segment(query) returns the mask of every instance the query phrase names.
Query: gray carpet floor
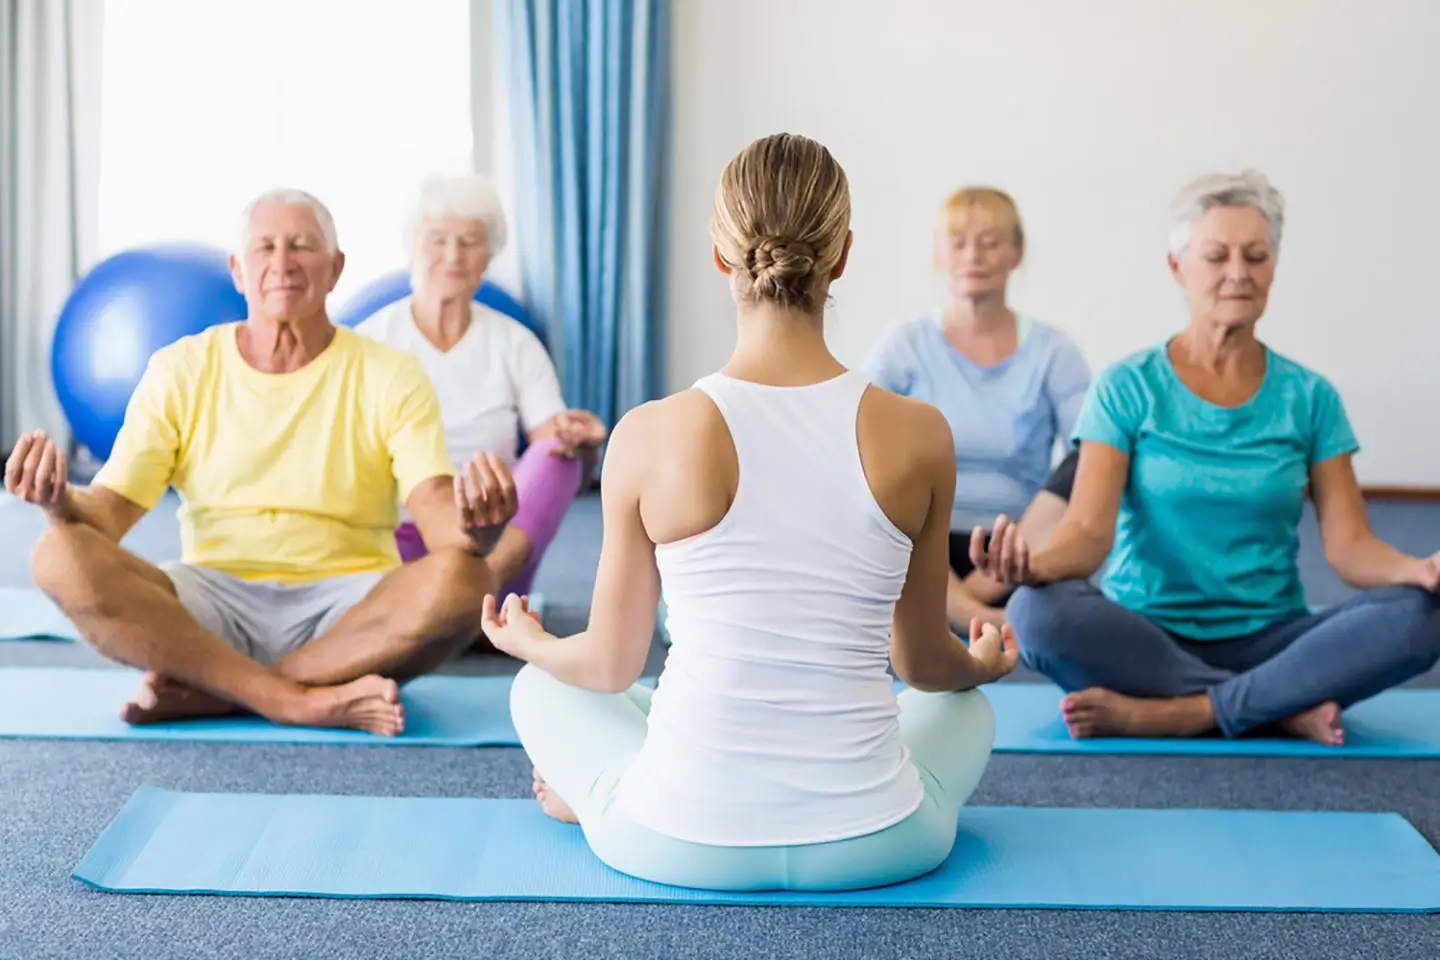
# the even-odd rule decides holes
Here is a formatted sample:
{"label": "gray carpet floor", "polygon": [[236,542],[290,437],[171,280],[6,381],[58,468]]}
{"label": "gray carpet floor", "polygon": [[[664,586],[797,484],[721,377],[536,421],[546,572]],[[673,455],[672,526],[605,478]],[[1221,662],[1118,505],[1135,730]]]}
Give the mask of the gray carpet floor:
{"label": "gray carpet floor", "polygon": [[[183,790],[527,797],[530,769],[519,749],[390,749],[0,740],[0,958],[255,958],[272,957],[597,958],[700,957],[911,958],[964,957],[1043,958],[1230,957],[1307,960],[1335,958],[1434,958],[1440,955],[1440,917],[1155,912],[740,908],[647,905],[466,903],[181,896],[125,896],[93,892],[68,873],[140,783]],[[1440,765],[1416,761],[1047,756],[995,755],[972,803],[1128,807],[1196,807],[1399,812],[1440,845]],[[583,626],[599,545],[599,503],[587,498],[570,514],[538,578],[555,629]],[[1440,548],[1440,506],[1373,505],[1373,523],[1393,544],[1415,552]],[[42,523],[35,511],[0,498],[0,585],[27,585],[26,557]],[[82,645],[0,642],[0,664],[107,665]],[[134,530],[126,546],[154,560],[175,554],[174,504],[166,504]],[[1302,566],[1312,602],[1333,602],[1348,593],[1320,558],[1313,522],[1306,520]],[[445,669],[489,673],[514,669],[499,657],[466,656]],[[663,647],[655,646],[650,673],[663,662]],[[1435,672],[1415,684],[1440,687]]]}

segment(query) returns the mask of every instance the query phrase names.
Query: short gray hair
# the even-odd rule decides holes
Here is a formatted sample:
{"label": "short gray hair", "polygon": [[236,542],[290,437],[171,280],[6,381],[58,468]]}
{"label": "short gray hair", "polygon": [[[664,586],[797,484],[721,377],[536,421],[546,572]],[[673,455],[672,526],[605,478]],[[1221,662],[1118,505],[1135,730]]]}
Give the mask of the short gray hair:
{"label": "short gray hair", "polygon": [[1255,207],[1269,222],[1271,243],[1278,252],[1284,225],[1284,200],[1281,194],[1260,171],[1245,169],[1236,174],[1210,173],[1193,180],[1178,192],[1171,204],[1167,251],[1178,259],[1188,245],[1194,225],[1210,210],[1216,207]]}
{"label": "short gray hair", "polygon": [[247,249],[251,238],[251,222],[254,211],[257,207],[269,203],[307,206],[312,210],[323,237],[328,252],[332,255],[339,251],[338,236],[333,217],[327,207],[314,196],[304,191],[292,188],[278,187],[263,192],[247,203],[240,216],[237,252],[241,254]]}
{"label": "short gray hair", "polygon": [[487,249],[492,257],[498,256],[505,246],[507,239],[507,223],[498,192],[490,180],[478,174],[454,176],[431,176],[420,183],[407,225],[407,256],[412,257],[422,224],[426,219],[457,219],[481,222],[485,229]]}

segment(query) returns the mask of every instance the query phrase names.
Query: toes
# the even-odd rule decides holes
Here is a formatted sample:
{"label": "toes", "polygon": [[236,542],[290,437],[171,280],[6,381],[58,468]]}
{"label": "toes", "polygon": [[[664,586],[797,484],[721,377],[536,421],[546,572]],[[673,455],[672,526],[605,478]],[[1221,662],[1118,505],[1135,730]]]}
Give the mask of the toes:
{"label": "toes", "polygon": [[387,731],[391,735],[397,735],[403,730],[404,724],[403,715],[396,709],[392,706],[386,705],[381,712]]}
{"label": "toes", "polygon": [[352,706],[352,713],[356,726],[369,733],[385,736],[397,736],[403,729],[403,716],[390,704],[378,699],[372,699]]}
{"label": "toes", "polygon": [[382,716],[377,718],[372,722],[366,725],[368,731],[374,734],[384,736],[396,736],[399,732],[393,720]]}

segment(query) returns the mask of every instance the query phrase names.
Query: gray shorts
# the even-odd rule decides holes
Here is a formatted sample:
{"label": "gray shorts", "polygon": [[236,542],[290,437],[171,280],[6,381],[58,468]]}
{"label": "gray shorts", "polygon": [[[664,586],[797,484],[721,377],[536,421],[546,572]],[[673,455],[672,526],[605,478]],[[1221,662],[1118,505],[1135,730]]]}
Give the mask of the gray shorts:
{"label": "gray shorts", "polygon": [[367,596],[385,575],[381,573],[344,575],[298,585],[244,580],[215,570],[174,561],[160,565],[175,587],[180,603],[199,623],[229,645],[266,666],[328,632],[349,609]]}

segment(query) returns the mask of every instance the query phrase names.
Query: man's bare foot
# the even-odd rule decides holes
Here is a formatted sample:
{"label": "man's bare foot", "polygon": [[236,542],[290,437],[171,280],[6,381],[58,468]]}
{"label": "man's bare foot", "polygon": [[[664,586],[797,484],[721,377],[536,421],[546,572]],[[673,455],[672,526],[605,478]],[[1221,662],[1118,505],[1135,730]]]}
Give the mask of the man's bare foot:
{"label": "man's bare foot", "polygon": [[144,676],[132,699],[123,706],[120,713],[121,719],[130,724],[139,725],[189,718],[221,716],[239,710],[236,705],[213,695],[148,671]]}
{"label": "man's bare foot", "polygon": [[1191,737],[1209,732],[1216,724],[1208,695],[1201,694],[1172,698],[1137,698],[1124,695],[1102,688],[1091,688],[1064,696],[1061,703],[1062,716],[1073,738],[1078,739],[1105,737]]}
{"label": "man's bare foot", "polygon": [[1293,736],[1314,741],[1329,746],[1343,746],[1345,737],[1341,717],[1341,709],[1338,704],[1332,701],[1323,703],[1280,721],[1277,726]]}
{"label": "man's bare foot", "polygon": [[293,715],[277,721],[299,726],[348,728],[383,736],[397,736],[404,730],[404,710],[400,700],[398,684],[392,679],[371,675],[351,682],[332,686],[303,688],[299,704]]}
{"label": "man's bare foot", "polygon": [[578,819],[571,807],[549,788],[537,770],[532,772],[533,782],[533,790],[545,813],[562,822],[574,824],[578,824]]}

